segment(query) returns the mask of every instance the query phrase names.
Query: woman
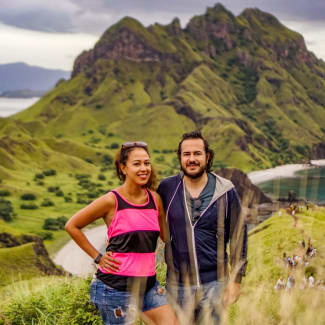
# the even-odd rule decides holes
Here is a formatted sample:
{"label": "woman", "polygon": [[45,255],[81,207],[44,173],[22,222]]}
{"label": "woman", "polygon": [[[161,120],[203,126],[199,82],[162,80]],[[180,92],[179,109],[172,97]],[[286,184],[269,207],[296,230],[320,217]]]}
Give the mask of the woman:
{"label": "woman", "polygon": [[[91,285],[91,300],[99,310],[104,324],[133,324],[136,320],[137,309],[142,310],[143,316],[155,324],[173,324],[177,322],[171,307],[167,304],[163,288],[157,282],[155,272],[155,252],[158,236],[164,240],[165,232],[165,222],[162,202],[158,194],[150,190],[155,184],[155,174],[152,168],[146,142],[125,142],[118,152],[115,161],[117,175],[123,181],[122,185],[99,198],[75,214],[67,223],[65,228],[74,240],[99,266],[95,279]],[[81,229],[99,218],[103,218],[108,228],[108,240],[107,253],[103,255],[91,244],[83,233]],[[113,256],[120,264],[110,263],[109,255]]]}

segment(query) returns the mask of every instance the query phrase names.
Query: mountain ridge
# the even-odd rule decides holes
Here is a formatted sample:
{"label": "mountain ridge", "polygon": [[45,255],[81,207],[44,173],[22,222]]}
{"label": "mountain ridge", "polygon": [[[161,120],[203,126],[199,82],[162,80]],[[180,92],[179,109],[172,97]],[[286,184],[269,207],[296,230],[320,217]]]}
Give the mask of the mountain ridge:
{"label": "mountain ridge", "polygon": [[[308,50],[301,35],[287,28],[275,17],[258,9],[246,9],[236,17],[222,5],[218,4],[202,15],[194,16],[183,29],[177,18],[167,25],[155,24],[145,27],[134,18],[126,17],[105,31],[93,48],[80,54],[76,59],[70,80],[61,82],[29,109],[13,116],[12,121],[24,125],[33,124],[33,134],[41,138],[46,124],[46,136],[58,136],[78,142],[82,140],[84,129],[93,129],[99,148],[104,148],[106,139],[100,130],[117,135],[120,141],[139,138],[146,140],[153,149],[168,150],[175,148],[182,133],[199,128],[212,144],[213,149],[218,152],[218,163],[225,163],[230,167],[237,167],[246,171],[315,158],[325,158],[322,148],[325,141],[325,94],[325,63]],[[8,136],[16,136],[14,131]]]}

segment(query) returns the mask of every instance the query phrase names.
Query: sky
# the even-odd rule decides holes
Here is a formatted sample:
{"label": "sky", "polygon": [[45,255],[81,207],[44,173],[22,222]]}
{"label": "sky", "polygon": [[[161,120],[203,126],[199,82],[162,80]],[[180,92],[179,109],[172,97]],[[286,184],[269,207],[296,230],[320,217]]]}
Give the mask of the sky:
{"label": "sky", "polygon": [[[23,62],[33,65],[55,69],[72,70],[74,60],[83,50],[87,50],[93,47],[105,30],[125,16],[130,16],[137,19],[145,26],[155,23],[168,24],[177,16],[184,28],[192,16],[204,14],[207,7],[213,7],[217,1],[209,0],[73,0],[1,0],[0,15],[0,64],[18,62]],[[219,2],[234,14],[238,15],[246,8],[257,8],[274,15],[285,25],[303,35],[308,49],[313,52],[319,58],[325,59],[325,0],[224,0]]]}

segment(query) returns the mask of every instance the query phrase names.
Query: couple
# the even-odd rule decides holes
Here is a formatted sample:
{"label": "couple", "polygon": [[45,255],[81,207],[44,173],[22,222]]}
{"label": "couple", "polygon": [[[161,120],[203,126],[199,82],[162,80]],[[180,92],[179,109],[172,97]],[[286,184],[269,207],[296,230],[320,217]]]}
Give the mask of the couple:
{"label": "couple", "polygon": [[[179,144],[177,153],[181,168],[181,174],[163,179],[158,188],[157,193],[153,191],[156,179],[155,173],[151,165],[147,145],[143,142],[125,142],[116,155],[115,164],[118,177],[123,181],[122,185],[106,194],[75,214],[66,225],[66,230],[76,242],[99,266],[95,279],[91,285],[91,300],[99,310],[104,324],[133,324],[137,316],[137,310],[141,310],[144,321],[150,324],[177,324],[182,321],[204,324],[207,314],[214,324],[218,323],[218,302],[223,291],[223,304],[231,303],[238,299],[241,279],[246,270],[247,240],[247,229],[240,210],[240,201],[232,183],[210,172],[214,154],[200,132],[196,131],[184,134]],[[108,228],[108,246],[104,255],[100,254],[86,238],[81,229],[99,218],[103,218]],[[167,301],[164,288],[156,281],[155,266],[155,252],[158,236],[165,242],[165,257],[167,265]],[[227,246],[229,241],[231,275],[229,278]]]}

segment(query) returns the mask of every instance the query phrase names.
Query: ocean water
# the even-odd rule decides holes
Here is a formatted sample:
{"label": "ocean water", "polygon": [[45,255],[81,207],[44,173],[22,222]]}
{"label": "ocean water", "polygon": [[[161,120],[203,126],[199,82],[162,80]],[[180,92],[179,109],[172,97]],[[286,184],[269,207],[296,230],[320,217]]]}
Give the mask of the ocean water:
{"label": "ocean water", "polygon": [[258,187],[265,193],[273,198],[284,197],[288,198],[288,192],[293,190],[296,194],[297,198],[301,198],[315,203],[321,204],[325,204],[325,167],[318,167],[312,169],[304,170],[297,172],[294,177],[286,178],[281,178],[273,180],[268,181],[258,184]]}
{"label": "ocean water", "polygon": [[0,117],[7,117],[16,113],[32,105],[40,99],[38,97],[28,98],[12,98],[0,97]]}

